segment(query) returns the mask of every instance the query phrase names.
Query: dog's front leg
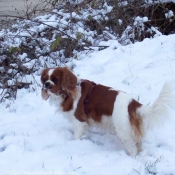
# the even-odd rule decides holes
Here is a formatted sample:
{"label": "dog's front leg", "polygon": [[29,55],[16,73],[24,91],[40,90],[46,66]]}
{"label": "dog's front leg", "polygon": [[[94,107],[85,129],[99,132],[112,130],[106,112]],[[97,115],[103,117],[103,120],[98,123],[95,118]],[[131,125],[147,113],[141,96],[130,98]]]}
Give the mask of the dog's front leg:
{"label": "dog's front leg", "polygon": [[81,122],[77,119],[74,117],[73,121],[74,133],[74,138],[76,139],[80,139],[82,137],[85,132],[87,127],[87,123],[85,122]]}

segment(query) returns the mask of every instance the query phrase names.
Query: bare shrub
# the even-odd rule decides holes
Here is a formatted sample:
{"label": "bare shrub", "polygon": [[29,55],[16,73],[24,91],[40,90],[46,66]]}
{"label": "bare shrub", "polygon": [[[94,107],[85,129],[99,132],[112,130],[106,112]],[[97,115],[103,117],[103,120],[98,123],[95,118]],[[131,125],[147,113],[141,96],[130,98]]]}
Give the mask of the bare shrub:
{"label": "bare shrub", "polygon": [[[2,101],[6,98],[16,98],[16,95],[18,88],[33,88],[33,74],[38,72],[43,67],[53,67],[63,65],[73,59],[79,59],[80,52],[81,53],[91,52],[94,47],[98,48],[100,41],[117,40],[123,45],[140,41],[146,38],[154,37],[158,35],[175,33],[175,3],[171,2],[166,3],[156,2],[150,3],[140,0],[128,0],[124,1],[120,0],[93,0],[95,1],[87,0],[82,1],[80,0],[71,1],[67,0],[60,1],[54,0],[40,0],[34,7],[26,1],[26,11],[17,11],[16,16],[6,16],[15,18],[11,23],[5,20],[0,22],[2,26],[0,32],[0,101]],[[0,16],[5,16],[0,13]]]}

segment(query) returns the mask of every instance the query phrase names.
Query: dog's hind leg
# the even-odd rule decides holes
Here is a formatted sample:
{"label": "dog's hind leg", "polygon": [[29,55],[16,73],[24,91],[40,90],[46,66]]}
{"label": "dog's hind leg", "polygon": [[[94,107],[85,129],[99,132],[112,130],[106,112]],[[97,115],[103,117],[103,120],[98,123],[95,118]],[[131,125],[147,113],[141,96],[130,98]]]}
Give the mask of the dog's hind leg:
{"label": "dog's hind leg", "polygon": [[131,133],[129,133],[123,130],[124,131],[118,130],[116,128],[116,133],[121,142],[124,146],[124,147],[129,155],[133,157],[135,157],[138,153],[138,149],[134,140],[131,136]]}

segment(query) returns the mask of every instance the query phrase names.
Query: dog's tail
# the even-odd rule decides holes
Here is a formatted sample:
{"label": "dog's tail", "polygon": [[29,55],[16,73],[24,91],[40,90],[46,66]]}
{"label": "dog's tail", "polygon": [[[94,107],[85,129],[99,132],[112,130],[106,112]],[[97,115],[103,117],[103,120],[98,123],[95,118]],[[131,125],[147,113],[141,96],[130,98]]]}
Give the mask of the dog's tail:
{"label": "dog's tail", "polygon": [[163,124],[172,114],[172,110],[175,111],[175,82],[171,82],[169,81],[165,83],[157,99],[153,104],[151,107],[150,107],[143,105],[137,110],[138,115],[142,118],[142,128],[143,126],[145,130],[152,129],[156,126],[159,126]]}

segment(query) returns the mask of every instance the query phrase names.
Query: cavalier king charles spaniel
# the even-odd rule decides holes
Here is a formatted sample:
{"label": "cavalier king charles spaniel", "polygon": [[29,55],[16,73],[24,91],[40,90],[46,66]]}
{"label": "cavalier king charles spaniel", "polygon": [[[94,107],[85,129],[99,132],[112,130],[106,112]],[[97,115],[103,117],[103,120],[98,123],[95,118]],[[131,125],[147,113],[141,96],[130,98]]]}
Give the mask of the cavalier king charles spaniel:
{"label": "cavalier king charles spaniel", "polygon": [[81,138],[85,132],[86,128],[91,126],[96,125],[113,130],[124,146],[128,154],[132,156],[136,156],[142,149],[142,141],[148,129],[152,129],[153,127],[162,123],[170,116],[170,108],[175,109],[175,100],[174,85],[169,82],[164,85],[161,91],[159,96],[152,106],[146,106],[133,99],[130,95],[124,92],[99,84],[97,84],[88,80],[80,79],[80,80],[66,67],[59,67],[55,68],[49,68],[42,70],[41,81],[43,85],[42,92],[42,96],[44,100],[50,99],[50,102],[55,104],[57,108],[64,112],[73,124],[74,131],[74,135],[75,139]]}

